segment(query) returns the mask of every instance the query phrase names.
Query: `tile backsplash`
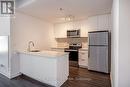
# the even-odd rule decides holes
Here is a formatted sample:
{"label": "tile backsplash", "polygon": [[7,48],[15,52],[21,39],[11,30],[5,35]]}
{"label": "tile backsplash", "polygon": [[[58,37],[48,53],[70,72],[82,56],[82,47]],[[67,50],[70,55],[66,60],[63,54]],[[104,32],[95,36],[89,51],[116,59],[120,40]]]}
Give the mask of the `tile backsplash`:
{"label": "tile backsplash", "polygon": [[88,46],[87,47],[88,43],[88,38],[58,38],[56,39],[57,45],[57,47],[68,47],[70,45],[68,44],[75,43],[82,43],[82,48],[87,48]]}

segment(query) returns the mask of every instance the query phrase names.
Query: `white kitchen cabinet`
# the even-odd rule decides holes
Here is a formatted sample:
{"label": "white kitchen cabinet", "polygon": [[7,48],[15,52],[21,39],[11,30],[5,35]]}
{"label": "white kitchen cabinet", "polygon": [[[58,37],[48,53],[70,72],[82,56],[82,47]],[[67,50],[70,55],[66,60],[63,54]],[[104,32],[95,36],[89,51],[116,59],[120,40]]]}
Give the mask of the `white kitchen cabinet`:
{"label": "white kitchen cabinet", "polygon": [[101,30],[110,30],[112,28],[111,23],[111,15],[100,15],[102,16],[98,16],[98,29]]}
{"label": "white kitchen cabinet", "polygon": [[96,16],[92,17],[89,17],[88,20],[89,31],[93,31],[97,30],[98,26],[98,17]]}
{"label": "white kitchen cabinet", "polygon": [[88,37],[88,30],[84,27],[80,29],[82,30],[80,31],[81,33],[81,37]]}
{"label": "white kitchen cabinet", "polygon": [[26,52],[21,52],[19,53],[20,59],[20,73],[24,74],[34,79],[47,84],[50,85],[54,86],[55,87],[59,87],[68,79],[69,73],[69,63],[68,54],[61,52],[45,51],[42,51],[39,53],[32,52],[34,53]]}
{"label": "white kitchen cabinet", "polygon": [[54,32],[55,38],[67,38],[67,30],[71,30],[80,29],[81,35],[79,36],[84,37],[88,37],[88,33],[86,21],[80,21],[76,22],[72,23],[73,22],[69,23],[71,22],[67,23],[55,24],[54,28]]}
{"label": "white kitchen cabinet", "polygon": [[89,17],[87,20],[76,21],[72,23],[68,22],[69,23],[63,23],[55,24],[54,29],[55,37],[58,38],[66,38],[67,36],[67,30],[69,30],[80,29],[81,31],[81,35],[79,36],[84,37],[88,37],[88,32],[93,31],[109,30],[111,30],[112,26],[111,21],[111,15],[109,14],[105,14],[107,15],[101,15]]}
{"label": "white kitchen cabinet", "polygon": [[87,68],[88,64],[88,51],[81,51],[80,49],[79,54],[79,66],[85,68]]}
{"label": "white kitchen cabinet", "polygon": [[66,34],[67,29],[67,25],[63,24],[55,24],[54,27],[54,32],[55,38],[66,38],[67,36],[67,32]]}
{"label": "white kitchen cabinet", "polygon": [[85,20],[83,21],[82,22],[80,26],[82,27],[80,27],[81,37],[88,37],[88,31],[87,20]]}
{"label": "white kitchen cabinet", "polygon": [[85,20],[81,20],[83,21],[79,21],[73,22],[75,23],[70,25],[74,27],[71,29],[71,27],[69,27],[69,29],[74,30],[75,29],[80,29],[80,37],[88,37],[88,32],[87,28],[88,30],[87,25],[87,21]]}
{"label": "white kitchen cabinet", "polygon": [[111,30],[112,26],[111,21],[111,15],[109,14],[105,15],[102,15],[90,17],[88,19],[88,23],[87,23],[89,28],[87,29],[90,31],[95,31],[99,30],[97,31],[104,30]]}

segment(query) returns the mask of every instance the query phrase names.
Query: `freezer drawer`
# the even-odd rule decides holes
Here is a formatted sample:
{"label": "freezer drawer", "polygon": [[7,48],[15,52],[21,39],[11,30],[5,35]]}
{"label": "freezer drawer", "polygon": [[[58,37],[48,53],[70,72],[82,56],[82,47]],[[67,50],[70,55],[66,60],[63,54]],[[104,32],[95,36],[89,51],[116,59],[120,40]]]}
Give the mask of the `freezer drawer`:
{"label": "freezer drawer", "polygon": [[102,72],[106,73],[110,73],[108,71],[108,47],[106,46],[89,46],[89,52],[88,65],[88,69],[91,70]]}
{"label": "freezer drawer", "polygon": [[96,46],[101,45],[108,45],[108,32],[95,32],[93,33],[89,33],[89,45],[93,46],[91,45],[98,45]]}

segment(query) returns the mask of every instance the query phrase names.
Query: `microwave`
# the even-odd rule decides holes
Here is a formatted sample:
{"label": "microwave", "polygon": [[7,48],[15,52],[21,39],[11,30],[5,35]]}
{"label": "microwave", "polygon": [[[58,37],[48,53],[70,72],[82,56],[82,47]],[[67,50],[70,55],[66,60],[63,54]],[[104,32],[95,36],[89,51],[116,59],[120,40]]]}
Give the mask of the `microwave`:
{"label": "microwave", "polygon": [[80,37],[80,29],[76,30],[67,30],[67,37],[70,38],[75,38]]}

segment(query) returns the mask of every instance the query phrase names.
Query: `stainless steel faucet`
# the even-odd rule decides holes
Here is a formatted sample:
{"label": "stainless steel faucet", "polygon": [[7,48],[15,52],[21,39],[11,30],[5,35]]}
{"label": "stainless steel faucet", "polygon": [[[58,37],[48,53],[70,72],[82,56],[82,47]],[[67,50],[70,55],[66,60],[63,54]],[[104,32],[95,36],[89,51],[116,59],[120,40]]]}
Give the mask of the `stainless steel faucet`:
{"label": "stainless steel faucet", "polygon": [[33,48],[34,46],[34,42],[33,41],[29,41],[28,44],[28,49],[26,49],[30,52],[31,51],[31,47],[30,47],[32,43]]}

